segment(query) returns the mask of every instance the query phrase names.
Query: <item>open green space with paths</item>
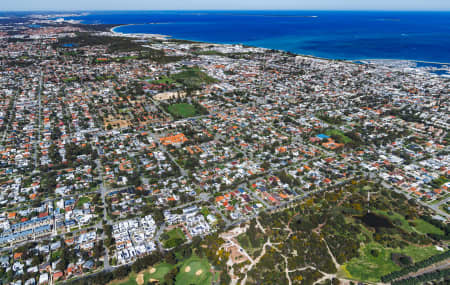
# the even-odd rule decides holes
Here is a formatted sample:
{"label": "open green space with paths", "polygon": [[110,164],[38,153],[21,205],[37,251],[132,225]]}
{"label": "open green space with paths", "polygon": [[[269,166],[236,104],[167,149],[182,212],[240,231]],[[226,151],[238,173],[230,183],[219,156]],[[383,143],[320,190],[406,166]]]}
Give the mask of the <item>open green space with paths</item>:
{"label": "open green space with paths", "polygon": [[402,249],[395,249],[387,248],[375,242],[372,242],[360,249],[360,256],[351,260],[344,265],[343,268],[348,278],[359,280],[365,280],[374,282],[378,282],[382,276],[397,270],[401,269],[401,267],[394,263],[391,258],[391,253],[402,253],[412,258],[414,262],[418,262],[438,253],[438,250],[433,246],[424,247],[412,246],[408,246]]}

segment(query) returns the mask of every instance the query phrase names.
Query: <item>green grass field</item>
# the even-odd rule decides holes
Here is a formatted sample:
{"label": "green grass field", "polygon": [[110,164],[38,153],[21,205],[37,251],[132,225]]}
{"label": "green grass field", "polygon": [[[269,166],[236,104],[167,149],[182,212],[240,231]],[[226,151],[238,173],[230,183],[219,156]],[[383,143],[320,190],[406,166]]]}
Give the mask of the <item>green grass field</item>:
{"label": "green grass field", "polygon": [[185,118],[192,117],[198,115],[198,113],[195,107],[195,106],[192,105],[187,103],[177,103],[179,104],[174,104],[169,106],[168,109],[169,112],[174,115],[180,117]]}
{"label": "green grass field", "polygon": [[186,241],[186,237],[182,230],[179,228],[175,228],[164,234],[168,236],[168,237],[164,242],[164,247],[169,248],[175,247],[176,246]]}
{"label": "green grass field", "polygon": [[[212,273],[209,271],[211,267],[207,259],[195,256],[191,256],[191,257],[177,264],[179,268],[179,272],[176,278],[175,284],[180,285],[190,284],[201,285],[208,285],[212,283],[214,277]],[[176,266],[166,263],[162,263],[155,266],[156,271],[152,273],[147,269],[144,273],[144,284],[147,284],[151,279],[155,279],[159,281],[163,281],[166,274],[172,270]],[[126,285],[123,283],[113,284],[116,285]],[[132,274],[135,279],[137,274]],[[129,281],[133,279],[130,276]],[[189,270],[185,270],[188,268],[189,266]],[[197,276],[197,272],[199,273]]]}
{"label": "green grass field", "polygon": [[[194,256],[192,256],[181,264],[180,271],[177,276],[175,284],[179,285],[192,284],[204,285],[208,285],[212,283],[213,275],[211,272],[209,272],[211,266],[207,260]],[[189,272],[186,272],[186,268],[189,266],[190,269]],[[198,271],[199,275],[196,274]]]}
{"label": "green grass field", "polygon": [[180,228],[175,228],[168,232],[167,233],[169,237],[169,238],[173,239],[174,238],[179,238],[185,240],[186,238],[183,232]]}
{"label": "green grass field", "polygon": [[425,234],[433,234],[444,235],[444,232],[440,229],[433,225],[421,219],[417,219],[413,221],[414,225],[414,228],[418,231]]}
{"label": "green grass field", "polygon": [[174,265],[173,265],[166,263],[162,263],[160,264],[159,264],[154,267],[157,270],[153,273],[150,273],[148,270],[144,272],[144,284],[147,284],[150,279],[155,279],[160,281],[164,279],[164,276],[174,268]]}
{"label": "green grass field", "polygon": [[[402,253],[409,256],[416,262],[423,260],[437,253],[438,252],[434,246],[426,247],[409,246],[402,249],[397,249],[385,248],[381,245],[375,242],[371,242],[360,249],[360,257],[351,260],[344,265],[345,270],[349,278],[355,279],[363,281],[378,282],[382,276],[401,268],[391,260],[391,253]],[[373,256],[371,253],[372,249],[378,252],[378,256]]]}

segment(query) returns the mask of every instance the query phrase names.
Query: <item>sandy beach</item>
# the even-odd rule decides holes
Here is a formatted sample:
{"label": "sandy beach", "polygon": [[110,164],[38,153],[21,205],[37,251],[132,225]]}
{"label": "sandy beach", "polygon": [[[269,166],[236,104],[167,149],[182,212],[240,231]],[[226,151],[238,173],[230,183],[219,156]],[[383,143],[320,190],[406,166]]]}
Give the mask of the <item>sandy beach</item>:
{"label": "sandy beach", "polygon": [[162,40],[166,40],[172,37],[168,35],[155,34],[139,33],[123,33],[115,31],[117,28],[125,26],[134,26],[139,24],[122,24],[124,25],[119,25],[111,28],[110,31],[113,34],[117,36],[127,37],[140,38],[152,38]]}

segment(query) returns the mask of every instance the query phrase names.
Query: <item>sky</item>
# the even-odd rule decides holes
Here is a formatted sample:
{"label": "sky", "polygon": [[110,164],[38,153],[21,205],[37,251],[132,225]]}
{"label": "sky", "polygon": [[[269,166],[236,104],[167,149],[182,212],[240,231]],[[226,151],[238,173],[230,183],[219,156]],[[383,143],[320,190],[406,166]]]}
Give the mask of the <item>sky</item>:
{"label": "sky", "polygon": [[435,10],[450,11],[450,0],[312,0],[202,0],[0,0],[0,10],[5,11],[11,11],[52,10],[56,11],[61,10]]}

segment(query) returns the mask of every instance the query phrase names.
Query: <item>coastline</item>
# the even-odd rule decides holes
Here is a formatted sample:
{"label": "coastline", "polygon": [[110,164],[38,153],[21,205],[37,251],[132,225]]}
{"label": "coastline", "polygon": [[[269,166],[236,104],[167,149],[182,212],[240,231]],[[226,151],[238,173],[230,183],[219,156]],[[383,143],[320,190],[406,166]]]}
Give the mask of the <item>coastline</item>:
{"label": "coastline", "polygon": [[[144,25],[146,24],[121,24],[115,26],[110,29],[110,31],[114,36],[118,36],[134,38],[142,37],[145,38],[152,38],[162,40],[176,40],[194,42],[200,44],[222,45],[226,46],[227,45],[241,45],[250,47],[254,48],[258,48],[268,50],[272,50],[269,48],[258,46],[253,46],[244,44],[234,43],[236,44],[221,43],[217,43],[202,41],[186,39],[178,38],[174,38],[169,35],[158,34],[140,33],[121,33],[114,30],[121,27],[129,26]],[[332,61],[335,60],[344,61],[357,64],[351,60],[341,59],[337,59],[321,57],[305,54],[301,54],[289,52],[297,56],[311,57],[313,58]],[[274,49],[281,52],[288,52],[284,50],[278,49]]]}
{"label": "coastline", "polygon": [[[398,65],[398,64],[419,63],[441,65],[450,65],[450,63],[442,62],[429,61],[410,59],[400,59],[378,58],[354,59],[347,59],[329,58],[306,54],[301,54],[289,52],[297,56],[310,57],[323,60],[334,61],[343,61],[354,64],[378,64],[387,65],[382,62]],[[145,38],[161,40],[175,40],[192,41],[201,44],[233,45],[237,45],[239,44],[216,43],[178,38],[174,38],[169,35],[156,34],[142,33],[127,33],[117,32],[116,29],[121,27],[130,26],[143,25],[147,24],[121,24],[111,28],[110,31],[114,36],[128,37],[133,38]],[[450,68],[447,73],[441,74],[437,76],[440,76],[450,78]],[[249,47],[260,48],[270,50],[269,48],[258,46],[251,46]],[[278,51],[283,52],[288,52],[288,51],[277,49]],[[428,73],[438,75],[434,73],[429,71],[428,71]],[[414,68],[418,68],[420,67],[408,66]],[[241,44],[240,45],[248,46],[250,45]]]}
{"label": "coastline", "polygon": [[137,37],[146,38],[152,38],[162,40],[167,40],[173,37],[170,36],[168,35],[157,34],[139,33],[123,33],[115,31],[115,29],[122,27],[129,26],[143,25],[141,24],[122,24],[112,27],[110,30],[111,33],[116,36],[129,37],[133,37],[133,38]]}
{"label": "coastline", "polygon": [[450,65],[450,62],[443,62],[427,61],[423,60],[407,59],[398,59],[380,58],[368,58],[366,59],[360,59],[350,60],[353,61],[381,61],[379,62],[386,61],[386,62],[389,61],[393,62],[396,61],[409,62],[422,63],[429,64],[446,65]]}
{"label": "coastline", "polygon": [[[208,42],[220,44],[240,44],[284,51],[299,54],[311,55],[320,58],[349,61],[378,59],[409,60],[443,64],[450,63],[450,55],[447,51],[450,44],[449,30],[445,28],[450,22],[449,14],[436,15],[429,13],[402,13],[402,11],[376,11],[369,13],[365,11],[304,11],[300,10],[286,11],[273,10],[255,11],[243,10],[219,10],[211,11],[203,10],[157,11],[147,10],[103,12],[91,12],[89,17],[76,17],[86,25],[109,25],[103,29],[109,32],[111,28],[118,35],[132,37],[137,34],[146,37],[165,38],[172,38],[192,42]],[[392,19],[401,19],[402,25],[390,23]],[[423,26],[414,24],[417,19],[423,20]],[[315,17],[320,18],[315,20],[309,19]]]}

